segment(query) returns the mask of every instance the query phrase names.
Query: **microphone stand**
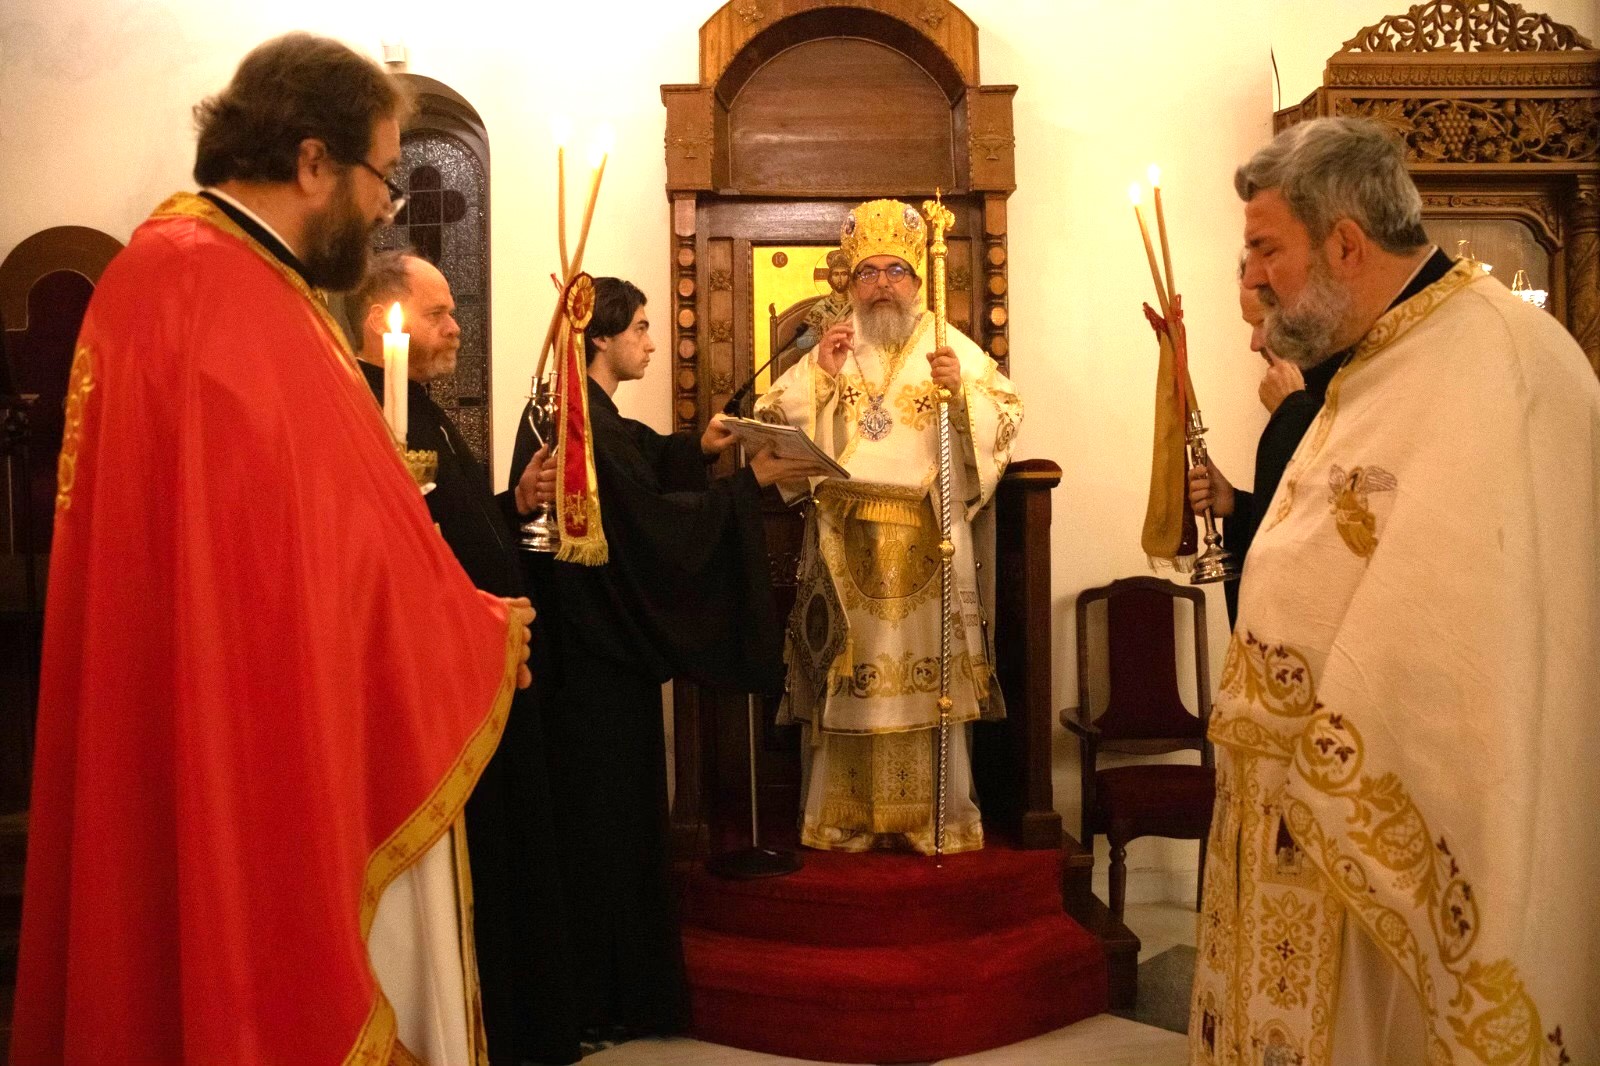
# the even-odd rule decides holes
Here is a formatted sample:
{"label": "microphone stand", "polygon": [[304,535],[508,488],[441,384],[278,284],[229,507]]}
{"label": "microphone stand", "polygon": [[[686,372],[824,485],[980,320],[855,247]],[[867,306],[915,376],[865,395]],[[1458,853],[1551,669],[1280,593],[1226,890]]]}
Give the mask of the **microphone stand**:
{"label": "microphone stand", "polygon": [[[783,354],[790,349],[786,348],[773,354],[742,383],[723,406],[722,413],[731,417],[742,417],[742,405],[762,373],[766,370]],[[817,340],[813,340],[802,348],[797,342],[793,347],[803,354],[815,346]]]}
{"label": "microphone stand", "polygon": [[[760,841],[756,735],[757,731],[756,694],[746,694],[750,794],[751,846],[709,857],[705,866],[709,873],[725,879],[750,880],[787,875],[801,870],[802,862],[794,851],[761,846]],[[761,371],[759,369],[729,402],[734,410]],[[739,458],[744,459],[742,447]]]}
{"label": "microphone stand", "polygon": [[[791,850],[761,846],[760,840],[756,737],[757,731],[756,707],[759,697],[747,693],[748,764],[750,787],[751,846],[709,857],[706,862],[708,872],[719,877],[736,880],[751,880],[792,874],[802,868],[802,863],[797,853]],[[740,418],[743,404],[761,374],[785,352],[786,348],[770,356],[732,395],[723,408],[723,414]],[[804,353],[815,346],[816,339],[802,347],[798,343],[793,346]],[[739,458],[744,459],[742,447]]]}

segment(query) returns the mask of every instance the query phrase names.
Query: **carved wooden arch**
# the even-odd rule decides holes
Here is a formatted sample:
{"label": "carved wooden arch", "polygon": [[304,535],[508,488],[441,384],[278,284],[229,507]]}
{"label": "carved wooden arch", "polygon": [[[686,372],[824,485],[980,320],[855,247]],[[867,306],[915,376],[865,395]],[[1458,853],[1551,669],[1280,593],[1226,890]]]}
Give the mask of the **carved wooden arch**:
{"label": "carved wooden arch", "polygon": [[11,479],[0,479],[12,489],[0,495],[0,530],[4,530],[3,552],[19,551],[24,542],[40,555],[49,551],[53,529],[56,461],[65,422],[64,406],[77,335],[92,293],[107,265],[123,246],[119,240],[95,228],[70,225],[46,228],[22,240],[0,263],[0,346],[6,365],[0,368],[0,392],[35,397],[18,410],[26,427],[27,461],[12,468]]}
{"label": "carved wooden arch", "polygon": [[0,320],[8,330],[23,332],[29,328],[28,302],[30,293],[37,281],[56,271],[65,271],[82,276],[92,285],[96,284],[105,267],[124,245],[117,239],[96,229],[80,226],[56,226],[32,234],[17,245],[0,264]]}
{"label": "carved wooden arch", "polygon": [[1432,0],[1360,30],[1328,61],[1323,85],[1299,105],[1276,113],[1276,129],[1317,116],[1340,115],[1370,118],[1392,128],[1402,140],[1429,218],[1506,218],[1524,222],[1551,257],[1551,311],[1568,327],[1600,374],[1600,51],[1573,29],[1507,0]]}
{"label": "carved wooden arch", "polygon": [[[979,81],[977,27],[949,0],[732,0],[705,21],[700,32],[700,81],[692,85],[665,85],[667,192],[672,207],[674,303],[674,423],[682,430],[701,425],[749,373],[749,335],[754,323],[742,301],[747,264],[718,240],[740,229],[768,240],[824,244],[836,241],[839,222],[854,203],[885,195],[919,202],[940,187],[957,216],[950,259],[951,319],[1005,366],[1009,355],[1005,200],[1015,188],[1011,103],[1016,86],[985,86]],[[901,72],[891,91],[918,100],[924,109],[899,115],[917,127],[904,135],[913,150],[895,155],[893,131],[879,129],[850,106],[850,93],[872,99],[874,85],[850,84],[822,100],[825,115],[781,114],[786,92],[802,92],[809,59],[849,70],[854,59],[845,52],[875,49]],[[843,169],[816,164],[819,145],[852,163]],[[926,109],[936,90],[947,114],[941,131]],[[926,79],[930,93],[915,96],[912,71]]]}

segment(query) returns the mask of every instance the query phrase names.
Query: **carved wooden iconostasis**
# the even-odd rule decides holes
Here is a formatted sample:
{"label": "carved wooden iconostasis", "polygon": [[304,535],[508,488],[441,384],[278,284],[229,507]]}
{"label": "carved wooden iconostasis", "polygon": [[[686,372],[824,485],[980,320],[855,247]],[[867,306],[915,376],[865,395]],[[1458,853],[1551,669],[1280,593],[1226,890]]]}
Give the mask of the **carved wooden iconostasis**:
{"label": "carved wooden iconostasis", "polygon": [[[673,314],[673,413],[676,429],[698,430],[771,353],[791,344],[813,302],[833,295],[827,261],[848,210],[862,201],[889,196],[919,206],[939,190],[957,219],[948,239],[948,319],[1006,367],[1008,356],[1006,200],[1014,188],[1012,101],[1016,86],[983,85],[979,75],[977,26],[948,0],[732,0],[700,27],[699,82],[661,87],[667,114],[665,149],[675,291]],[[681,682],[675,687],[676,793],[673,816],[680,854],[704,850],[712,833],[736,838],[750,826],[744,696],[715,693]],[[793,825],[799,805],[798,730],[773,727],[774,702],[757,710],[762,821]],[[780,611],[791,604],[801,527],[796,517],[773,505],[766,524]],[[1025,801],[1041,847],[1059,843],[1059,820],[1049,808],[1047,750],[1042,768],[1044,800]],[[791,350],[755,382],[758,395],[795,353]],[[1045,491],[1055,483],[1045,468],[1030,486]],[[1013,718],[1024,711],[1008,688]]]}
{"label": "carved wooden iconostasis", "polygon": [[1359,30],[1328,62],[1323,85],[1299,105],[1276,113],[1278,130],[1308,118],[1333,115],[1369,118],[1392,128],[1404,143],[1409,168],[1424,198],[1425,229],[1448,254],[1457,254],[1460,240],[1510,286],[1524,270],[1529,288],[1547,292],[1547,309],[1566,325],[1600,374],[1600,51],[1571,28],[1505,0],[1433,0]]}

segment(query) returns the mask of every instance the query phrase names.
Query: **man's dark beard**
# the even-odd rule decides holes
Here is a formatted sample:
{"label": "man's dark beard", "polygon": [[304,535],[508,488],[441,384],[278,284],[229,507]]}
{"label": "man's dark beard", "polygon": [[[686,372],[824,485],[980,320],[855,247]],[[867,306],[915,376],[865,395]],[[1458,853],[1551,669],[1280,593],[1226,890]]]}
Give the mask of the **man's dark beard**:
{"label": "man's dark beard", "polygon": [[1319,252],[1312,260],[1305,285],[1293,307],[1284,307],[1276,293],[1264,286],[1257,290],[1260,301],[1266,311],[1267,345],[1275,354],[1305,370],[1316,366],[1334,354],[1337,335],[1351,310],[1352,298],[1349,292],[1334,279],[1325,257]]}
{"label": "man's dark beard", "polygon": [[370,237],[377,224],[364,218],[353,203],[347,174],[342,180],[334,201],[325,211],[308,219],[306,227],[306,252],[303,259],[306,280],[311,286],[335,292],[348,292],[359,284],[367,269]]}

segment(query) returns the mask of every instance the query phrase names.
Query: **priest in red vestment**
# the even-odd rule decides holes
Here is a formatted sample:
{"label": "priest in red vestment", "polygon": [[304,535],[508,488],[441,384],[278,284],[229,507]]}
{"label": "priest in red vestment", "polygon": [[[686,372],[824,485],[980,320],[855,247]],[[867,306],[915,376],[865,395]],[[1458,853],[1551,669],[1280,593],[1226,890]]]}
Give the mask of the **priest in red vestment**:
{"label": "priest in red vestment", "polygon": [[371,231],[393,214],[385,177],[397,163],[406,96],[379,66],[334,42],[297,34],[266,43],[247,57],[227,90],[198,107],[200,195],[178,194],[160,206],[108,268],[90,306],[74,357],[59,474],[12,1055],[13,1063],[412,1063],[365,943],[381,894],[448,831],[498,740],[514,686],[526,683],[526,608],[477,592],[438,534],[318,289],[351,287],[360,276]]}

